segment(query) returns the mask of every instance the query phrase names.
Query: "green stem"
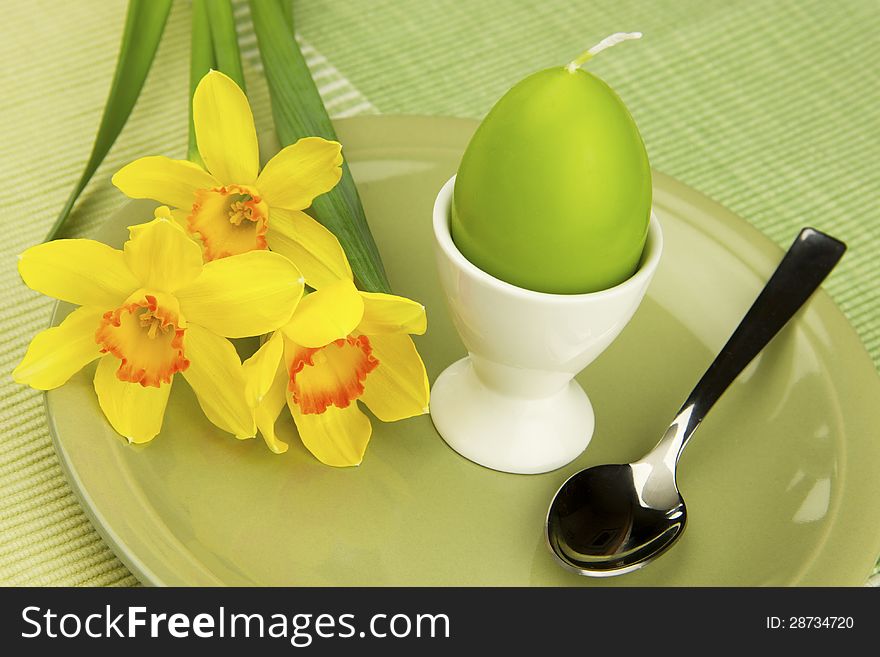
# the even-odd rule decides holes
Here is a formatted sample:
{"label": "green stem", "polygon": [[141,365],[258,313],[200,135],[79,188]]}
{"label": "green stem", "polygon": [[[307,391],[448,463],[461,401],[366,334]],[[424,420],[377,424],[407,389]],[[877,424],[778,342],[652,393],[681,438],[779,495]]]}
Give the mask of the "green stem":
{"label": "green stem", "polygon": [[205,0],[205,6],[209,22],[214,52],[214,56],[218,69],[235,81],[242,90],[246,92],[245,83],[232,7],[229,0]]}
{"label": "green stem", "polygon": [[293,0],[278,0],[285,18],[286,22],[291,33],[295,32],[294,31],[293,8]]}
{"label": "green stem", "polygon": [[205,0],[192,0],[191,52],[190,73],[189,124],[188,159],[200,165],[203,165],[197,146],[193,121],[192,100],[196,87],[204,75],[216,65],[206,4]]}

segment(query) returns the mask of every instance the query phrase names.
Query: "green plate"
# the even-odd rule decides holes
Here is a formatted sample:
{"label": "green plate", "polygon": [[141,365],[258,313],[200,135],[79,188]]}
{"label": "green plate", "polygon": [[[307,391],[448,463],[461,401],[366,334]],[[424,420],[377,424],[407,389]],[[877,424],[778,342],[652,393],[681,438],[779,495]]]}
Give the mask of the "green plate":
{"label": "green plate", "polygon": [[[362,467],[338,470],[321,465],[300,444],[289,416],[279,421],[280,433],[292,446],[284,456],[271,453],[260,439],[238,442],[205,421],[182,378],[175,384],[162,433],[148,446],[129,448],[113,433],[100,414],[88,368],[47,398],[50,426],[66,474],[99,533],[142,582],[160,585],[862,585],[880,551],[880,380],[858,338],[828,296],[820,292],[734,384],[701,427],[681,461],[680,486],[688,503],[690,525],[678,545],[647,568],[619,578],[595,580],[578,577],[557,566],[544,543],[543,522],[549,501],[560,483],[576,470],[592,464],[633,460],[652,446],[717,350],[722,346],[783,253],[740,218],[672,179],[655,175],[655,207],[664,229],[665,254],[644,303],[620,338],[578,378],[593,401],[598,423],[591,445],[575,463],[549,474],[527,476],[498,473],[471,463],[448,448],[425,416],[393,424],[378,423]],[[408,117],[369,117],[339,121],[338,130],[396,292],[421,300],[429,311],[429,332],[417,340],[432,380],[464,352],[447,314],[434,269],[430,210],[441,184],[450,177],[476,124],[466,120]],[[127,225],[149,219],[149,204],[129,203],[108,224],[101,238],[119,247]]]}

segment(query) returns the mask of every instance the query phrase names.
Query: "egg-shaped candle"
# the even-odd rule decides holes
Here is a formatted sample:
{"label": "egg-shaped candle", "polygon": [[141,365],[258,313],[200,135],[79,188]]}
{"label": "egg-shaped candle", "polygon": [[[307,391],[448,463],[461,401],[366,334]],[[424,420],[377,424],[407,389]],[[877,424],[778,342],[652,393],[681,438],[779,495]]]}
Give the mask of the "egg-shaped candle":
{"label": "egg-shaped candle", "polygon": [[604,81],[580,67],[599,50],[639,34],[614,34],[566,66],[537,71],[511,88],[493,107],[475,133],[464,154],[455,183],[451,216],[451,235],[459,251],[476,266],[498,279],[529,290],[559,294],[589,293],[613,287],[630,277],[638,268],[648,230],[652,197],[650,165],[639,130],[622,100]]}

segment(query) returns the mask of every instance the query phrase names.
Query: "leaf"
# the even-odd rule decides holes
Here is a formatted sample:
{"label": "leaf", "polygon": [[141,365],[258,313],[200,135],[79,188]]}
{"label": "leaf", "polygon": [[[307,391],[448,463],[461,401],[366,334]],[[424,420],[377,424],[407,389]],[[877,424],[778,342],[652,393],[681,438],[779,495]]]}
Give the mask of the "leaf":
{"label": "leaf", "polygon": [[117,64],[108,98],[92,150],[82,175],[46,237],[46,241],[54,239],[65,223],[77,199],[106,155],[124,126],[140,93],[156,52],[171,5],[171,0],[130,0]]}
{"label": "leaf", "polygon": [[[292,18],[286,15],[281,2],[269,0],[250,0],[251,13],[272,101],[273,116],[277,134],[282,146],[291,144],[304,136],[317,136],[336,141],[336,134],[293,33]],[[308,212],[336,235],[348,256],[353,271],[362,289],[372,292],[390,292],[390,286],[375,242],[371,234],[359,196],[347,163],[343,163],[342,179],[333,190],[316,198]]]}
{"label": "leaf", "polygon": [[293,9],[293,4],[292,0],[277,0],[279,1],[284,15],[285,21],[291,33],[291,34],[295,34],[294,28]]}
{"label": "leaf", "polygon": [[206,9],[211,32],[215,60],[219,70],[235,81],[242,90],[246,92],[245,83],[233,13],[229,0],[205,0],[204,5]]}
{"label": "leaf", "polygon": [[204,75],[215,66],[215,62],[213,46],[205,0],[193,0],[192,5],[191,46],[190,79],[188,159],[200,165],[203,165],[196,143],[192,109],[192,98],[198,84]]}

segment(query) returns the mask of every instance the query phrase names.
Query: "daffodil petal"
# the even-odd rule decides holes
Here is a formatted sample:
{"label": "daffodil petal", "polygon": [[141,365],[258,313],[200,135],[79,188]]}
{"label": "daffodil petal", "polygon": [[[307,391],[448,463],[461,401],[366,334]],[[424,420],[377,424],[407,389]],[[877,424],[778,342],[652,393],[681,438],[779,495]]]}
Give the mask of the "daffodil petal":
{"label": "daffodil petal", "polygon": [[115,374],[121,362],[115,357],[107,353],[99,362],[94,379],[94,385],[101,409],[115,431],[133,443],[144,443],[153,439],[161,430],[166,407],[172,384],[164,384],[159,387],[145,386],[119,380]]}
{"label": "daffodil petal", "polygon": [[[188,223],[187,219],[190,213],[190,210],[170,209],[170,217],[185,231],[187,231]],[[187,232],[187,236],[198,243],[197,238],[191,235]]]}
{"label": "daffodil petal", "polygon": [[172,208],[165,206],[159,206],[154,212],[155,218],[165,218],[170,220],[177,224],[184,232],[189,240],[196,244],[201,252],[203,248],[203,244],[198,234],[194,234],[189,231],[189,223],[188,218],[191,213],[191,209],[184,210]]}
{"label": "daffodil petal", "polygon": [[270,450],[277,454],[285,453],[288,449],[288,444],[278,438],[275,429],[275,425],[286,400],[288,376],[286,370],[283,366],[277,366],[274,378],[269,388],[261,399],[255,410],[256,424],[266,444]]}
{"label": "daffodil petal", "polygon": [[284,256],[267,251],[253,251],[205,263],[200,276],[191,284],[176,292],[182,312],[188,321],[201,325],[220,335],[233,338],[260,335],[277,329],[289,319],[302,296],[304,288],[302,276],[298,269]]}
{"label": "daffodil petal", "polygon": [[270,207],[294,210],[301,210],[310,206],[315,197],[331,190],[341,178],[343,158],[341,152],[341,144],[318,137],[305,137],[284,148],[268,162],[258,177],[256,186]]}
{"label": "daffodil petal", "polygon": [[210,71],[199,83],[193,95],[193,119],[199,152],[209,172],[223,184],[251,185],[255,181],[259,172],[259,155],[257,137],[252,114],[245,94],[232,79],[218,71]]}
{"label": "daffodil petal", "polygon": [[324,346],[336,340],[344,338],[353,332],[362,318],[364,310],[364,301],[351,281],[343,279],[327,285],[306,296],[299,304],[290,321],[281,330],[294,342],[305,347],[315,348]]}
{"label": "daffodil petal", "polygon": [[100,308],[90,307],[82,307],[75,310],[66,317],[59,326],[42,331],[33,338],[23,359],[12,373],[13,379],[18,383],[42,390],[50,390],[64,384],[69,378],[83,367],[100,356],[100,349],[95,339],[95,333],[100,323],[104,310]]}
{"label": "daffodil petal", "polygon": [[303,414],[288,394],[288,403],[302,441],[305,446],[318,460],[327,465],[338,467],[355,466],[361,463],[372,432],[370,420],[354,402],[345,408],[329,407],[321,414]]}
{"label": "daffodil petal", "polygon": [[27,286],[43,294],[81,306],[95,306],[107,309],[115,308],[134,290],[142,285],[126,264],[123,252],[96,241],[84,239],[66,239],[48,242],[27,249],[19,258],[19,273]]}
{"label": "daffodil petal", "polygon": [[201,167],[189,161],[176,160],[162,156],[150,156],[136,160],[120,169],[112,178],[112,183],[128,197],[139,199],[143,198],[152,199],[160,203],[189,211],[193,205],[195,192],[200,189],[208,189],[218,186],[219,182]]}
{"label": "daffodil petal", "polygon": [[343,249],[335,235],[314,219],[303,212],[272,208],[270,212],[269,229],[266,236],[270,249],[287,257],[297,264],[308,285],[317,289],[341,279],[352,280],[352,271]]}
{"label": "daffodil petal", "polygon": [[244,372],[246,380],[246,394],[250,404],[256,407],[260,401],[267,393],[272,385],[279,368],[283,370],[282,363],[284,346],[281,332],[275,332],[254,354],[243,363]]}
{"label": "daffodil petal", "polygon": [[369,335],[391,333],[398,333],[421,334],[425,333],[427,326],[425,307],[421,304],[405,297],[380,293],[360,292],[364,302],[364,315],[358,328],[359,332]]}
{"label": "daffodil petal", "polygon": [[240,439],[252,438],[257,433],[253,412],[245,396],[245,379],[241,363],[234,347],[229,341],[200,326],[190,323],[185,333],[185,353],[190,363],[183,375],[195,393],[202,410],[211,422]]}
{"label": "daffodil petal", "polygon": [[124,257],[129,268],[141,282],[143,287],[152,290],[170,293],[189,284],[197,278],[202,269],[202,256],[200,248],[170,216],[170,212],[168,218],[161,217],[147,223],[129,227],[130,239],[124,244]]}
{"label": "daffodil petal", "polygon": [[364,384],[365,389],[360,398],[377,418],[385,422],[391,422],[427,413],[429,400],[429,385],[424,365],[410,336],[403,334],[368,335],[374,356],[379,360],[379,366],[368,375]]}

